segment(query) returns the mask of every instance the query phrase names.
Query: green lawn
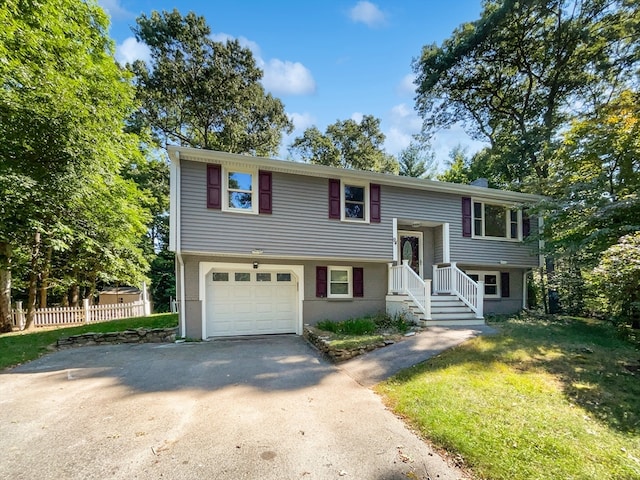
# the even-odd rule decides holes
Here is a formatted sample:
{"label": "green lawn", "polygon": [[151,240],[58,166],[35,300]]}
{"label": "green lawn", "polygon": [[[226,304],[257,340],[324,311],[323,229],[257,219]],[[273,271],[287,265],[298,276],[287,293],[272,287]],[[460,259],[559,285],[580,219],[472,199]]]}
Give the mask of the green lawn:
{"label": "green lawn", "polygon": [[545,319],[524,316],[490,324],[500,331],[499,335],[479,337],[401,373],[376,388],[387,404],[436,445],[462,457],[466,466],[479,478],[519,480],[546,479],[640,479],[640,370],[640,352],[636,346],[622,339],[611,325],[598,321],[570,318]]}
{"label": "green lawn", "polygon": [[152,316],[125,319],[80,326],[56,329],[38,330],[31,332],[16,332],[4,334],[0,334],[0,369],[17,365],[37,358],[48,351],[48,347],[56,342],[59,338],[63,338],[78,334],[92,332],[99,333],[123,331],[128,329],[145,328],[149,329],[158,328],[168,328],[177,326],[177,314],[157,314]]}

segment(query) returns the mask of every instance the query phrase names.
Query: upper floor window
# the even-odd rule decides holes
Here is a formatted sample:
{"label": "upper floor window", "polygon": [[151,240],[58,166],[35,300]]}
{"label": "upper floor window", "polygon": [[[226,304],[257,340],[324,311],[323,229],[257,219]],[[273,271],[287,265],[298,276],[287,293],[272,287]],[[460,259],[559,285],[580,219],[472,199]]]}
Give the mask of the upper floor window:
{"label": "upper floor window", "polygon": [[518,210],[504,205],[494,204],[478,201],[473,201],[473,236],[480,237],[484,237],[519,240],[520,236],[522,219],[521,212]]}
{"label": "upper floor window", "polygon": [[343,194],[344,198],[343,203],[343,220],[368,221],[368,202],[367,187],[357,185],[343,184]]}
{"label": "upper floor window", "polygon": [[225,182],[226,200],[225,209],[232,210],[239,210],[251,212],[256,211],[256,204],[254,196],[255,188],[256,175],[249,172],[227,171],[224,178]]}
{"label": "upper floor window", "polygon": [[329,179],[329,218],[351,222],[372,223],[379,223],[381,220],[381,187],[377,184],[361,183],[357,181],[353,182],[349,180]]}

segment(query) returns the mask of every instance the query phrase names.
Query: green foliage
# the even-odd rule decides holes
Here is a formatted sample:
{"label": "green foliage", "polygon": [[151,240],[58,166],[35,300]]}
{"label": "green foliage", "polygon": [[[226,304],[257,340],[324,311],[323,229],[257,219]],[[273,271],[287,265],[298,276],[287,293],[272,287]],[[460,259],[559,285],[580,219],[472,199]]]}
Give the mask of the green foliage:
{"label": "green foliage", "polygon": [[184,17],[175,9],[171,12],[152,12],[150,16],[142,14],[133,30],[137,40],[145,43],[151,50],[150,66],[139,60],[129,67],[135,75],[137,94],[142,106],[133,124],[148,124],[164,142],[236,153],[271,155],[277,152],[283,131],[288,133],[293,129],[281,101],[266,93],[261,85],[262,71],[258,68],[250,50],[241,46],[237,40],[230,40],[224,43],[210,39],[211,31],[204,18],[191,12]]}
{"label": "green foliage", "polygon": [[33,332],[18,332],[0,335],[0,370],[9,367],[33,360],[50,351],[48,348],[59,339],[75,335],[92,332],[99,333],[119,332],[132,329],[143,328],[148,329],[176,327],[178,322],[177,314],[162,314],[145,317],[131,318],[74,327],[41,330]]}
{"label": "green foliage", "polygon": [[174,254],[165,249],[160,251],[151,263],[149,274],[151,281],[151,295],[155,312],[166,312],[170,310],[170,300],[176,298],[176,291]]}
{"label": "green foliage", "polygon": [[590,276],[591,286],[601,300],[601,305],[606,313],[616,316],[621,321],[632,325],[636,328],[640,328],[640,231],[621,237],[618,243],[610,247],[604,252],[598,265]]}
{"label": "green foliage", "polygon": [[375,332],[377,327],[374,321],[370,318],[356,318],[338,322],[333,322],[326,320],[318,323],[317,328],[334,333],[348,335],[358,335],[371,334]]}
{"label": "green foliage", "polygon": [[621,90],[634,83],[638,60],[637,26],[640,12],[629,0],[537,1],[525,2],[488,0],[478,21],[461,25],[441,46],[427,44],[413,65],[417,78],[417,109],[425,121],[423,134],[428,138],[439,129],[462,123],[473,137],[489,142],[493,176],[512,189],[543,193],[543,182],[549,175],[549,162],[558,138],[574,115],[592,112]]}
{"label": "green foliage", "polygon": [[344,168],[390,173],[398,173],[398,164],[395,159],[384,151],[383,145],[385,138],[384,134],[380,131],[380,120],[370,115],[365,115],[359,123],[351,119],[337,122],[328,126],[324,134],[319,131],[315,126],[306,129],[302,136],[295,139],[289,148],[289,151],[308,163]]}
{"label": "green foliage", "polygon": [[324,320],[318,323],[316,327],[322,330],[342,335],[350,335],[354,336],[363,335],[367,335],[388,330],[392,330],[395,332],[404,333],[408,331],[410,326],[402,315],[391,316],[385,313],[380,313],[375,315],[349,319],[339,322]]}
{"label": "green foliage", "polygon": [[[49,271],[59,277],[46,280],[63,282],[62,275],[72,277],[71,283],[84,282],[89,290],[99,276],[131,282],[142,278],[146,265],[138,246],[147,218],[136,187],[119,177],[122,164],[138,155],[138,137],[123,130],[124,122],[134,110],[134,90],[130,82],[130,75],[119,67],[113,58],[114,46],[107,34],[109,20],[95,1],[45,0],[38,2],[20,2],[9,0],[0,6],[0,24],[3,34],[0,38],[0,78],[3,94],[0,100],[0,186],[3,220],[0,224],[0,242],[10,245],[9,253],[1,255],[0,264],[8,265],[7,255],[13,255],[12,271],[28,278],[28,304],[30,311],[35,305],[36,288],[40,278],[43,293],[50,287],[43,282]],[[49,268],[57,262],[61,269]]]}
{"label": "green foliage", "polygon": [[521,316],[508,318],[492,325],[500,330],[497,335],[479,337],[403,372],[376,388],[393,410],[438,446],[459,457],[477,478],[520,480],[571,478],[628,479],[640,477],[640,469],[635,452],[640,451],[640,384],[637,380],[638,358],[636,347],[618,337],[615,329],[609,323],[564,317],[543,317]]}
{"label": "green foliage", "polygon": [[409,146],[402,150],[399,155],[399,175],[420,178],[425,178],[434,179],[437,168],[435,164],[435,155],[432,150],[428,150],[428,145],[422,145],[412,142]]}

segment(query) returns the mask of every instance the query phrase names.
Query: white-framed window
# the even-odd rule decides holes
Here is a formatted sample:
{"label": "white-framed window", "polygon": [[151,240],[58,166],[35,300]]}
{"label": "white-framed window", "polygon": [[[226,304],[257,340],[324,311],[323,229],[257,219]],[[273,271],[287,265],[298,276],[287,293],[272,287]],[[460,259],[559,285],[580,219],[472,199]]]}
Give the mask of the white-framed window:
{"label": "white-framed window", "polygon": [[343,221],[347,221],[362,222],[366,223],[370,221],[369,188],[369,184],[360,184],[356,182],[346,181],[343,180],[341,184],[341,215]]}
{"label": "white-framed window", "polygon": [[327,266],[328,280],[327,298],[352,298],[353,294],[352,287],[352,267],[346,266]]}
{"label": "white-framed window", "polygon": [[521,240],[522,224],[522,214],[521,210],[505,205],[491,203],[480,200],[473,200],[472,216],[473,236],[494,239]]}
{"label": "white-framed window", "polygon": [[500,273],[496,271],[466,271],[465,273],[472,279],[475,281],[484,281],[484,298],[500,298]]}
{"label": "white-framed window", "polygon": [[257,181],[258,171],[228,168],[223,169],[223,187],[224,191],[223,195],[222,208],[225,211],[229,211],[245,213],[258,213],[258,196]]}

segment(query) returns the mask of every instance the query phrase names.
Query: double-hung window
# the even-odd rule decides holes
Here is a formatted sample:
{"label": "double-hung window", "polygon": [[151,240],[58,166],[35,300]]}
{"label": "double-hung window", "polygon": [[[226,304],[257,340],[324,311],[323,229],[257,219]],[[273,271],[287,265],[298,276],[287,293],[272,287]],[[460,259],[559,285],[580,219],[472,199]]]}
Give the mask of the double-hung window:
{"label": "double-hung window", "polygon": [[225,194],[223,204],[223,210],[240,212],[257,213],[257,195],[256,191],[257,177],[257,172],[234,170],[230,169],[224,171],[224,188]]}
{"label": "double-hung window", "polygon": [[473,236],[501,239],[520,240],[520,236],[522,220],[521,212],[517,209],[502,205],[489,203],[481,201],[473,201]]}
{"label": "double-hung window", "polygon": [[342,185],[342,220],[352,221],[369,222],[369,194],[367,185],[360,185],[344,182]]}
{"label": "double-hung window", "polygon": [[352,267],[344,266],[328,266],[328,298],[352,298]]}
{"label": "double-hung window", "polygon": [[500,298],[500,273],[491,271],[467,271],[466,273],[472,280],[476,281],[484,281],[484,298]]}

